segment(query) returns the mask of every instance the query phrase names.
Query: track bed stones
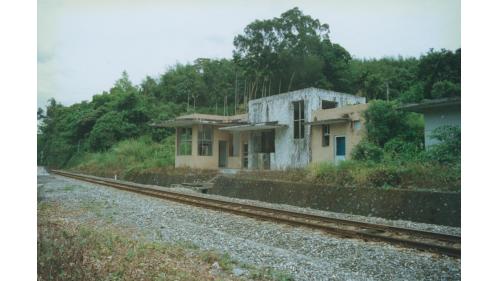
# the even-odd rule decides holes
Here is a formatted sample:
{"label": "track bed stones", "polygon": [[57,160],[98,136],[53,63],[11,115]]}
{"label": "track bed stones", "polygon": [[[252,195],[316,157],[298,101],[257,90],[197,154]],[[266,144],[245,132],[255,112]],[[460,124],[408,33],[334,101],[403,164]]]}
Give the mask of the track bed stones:
{"label": "track bed stones", "polygon": [[72,180],[55,177],[44,184],[45,200],[58,202],[68,209],[79,209],[86,208],[87,211],[68,219],[83,221],[93,220],[99,223],[110,223],[118,226],[138,228],[149,239],[168,242],[191,243],[202,249],[213,250],[228,254],[240,263],[270,268],[287,272],[296,280],[460,280],[460,260],[454,258],[391,246],[385,243],[366,242],[356,239],[344,239],[328,235],[321,232],[261,221],[225,213],[185,205]]}

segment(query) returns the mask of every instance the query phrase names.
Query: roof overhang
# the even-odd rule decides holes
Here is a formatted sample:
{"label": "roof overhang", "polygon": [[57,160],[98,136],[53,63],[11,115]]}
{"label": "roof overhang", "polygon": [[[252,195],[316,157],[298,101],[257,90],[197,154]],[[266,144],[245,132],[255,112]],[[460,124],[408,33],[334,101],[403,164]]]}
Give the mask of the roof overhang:
{"label": "roof overhang", "polygon": [[420,103],[417,103],[407,104],[400,107],[403,110],[411,111],[416,112],[423,112],[428,110],[431,109],[447,107],[460,107],[461,103],[461,98],[459,97],[455,97],[457,98],[447,98],[430,100],[426,100]]}
{"label": "roof overhang", "polygon": [[157,127],[186,127],[196,125],[203,125],[224,126],[230,126],[238,124],[244,124],[246,123],[238,122],[229,122],[213,121],[209,120],[191,119],[173,119],[175,120],[170,120],[160,123],[153,124],[150,126]]}
{"label": "roof overhang", "polygon": [[319,125],[332,124],[336,124],[349,122],[352,120],[349,118],[336,118],[332,119],[320,120],[316,121],[308,122],[304,123],[307,125]]}
{"label": "roof overhang", "polygon": [[279,124],[276,122],[264,122],[266,123],[261,123],[249,124],[234,126],[229,126],[219,129],[221,130],[237,132],[246,131],[250,131],[267,130],[280,128],[288,126],[284,124]]}

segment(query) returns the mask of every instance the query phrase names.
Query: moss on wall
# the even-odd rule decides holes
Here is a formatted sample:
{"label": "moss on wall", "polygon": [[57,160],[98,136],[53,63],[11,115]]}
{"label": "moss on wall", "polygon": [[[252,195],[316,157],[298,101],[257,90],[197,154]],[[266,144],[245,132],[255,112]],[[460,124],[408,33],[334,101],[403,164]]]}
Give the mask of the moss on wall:
{"label": "moss on wall", "polygon": [[452,192],[440,192],[391,189],[361,188],[338,188],[331,186],[284,182],[232,178],[228,177],[219,177],[215,182],[214,187],[208,191],[211,194],[276,203],[293,205],[297,206],[329,211],[386,218],[395,220],[399,219],[427,223],[454,226],[460,226],[461,215],[460,210],[460,193]]}

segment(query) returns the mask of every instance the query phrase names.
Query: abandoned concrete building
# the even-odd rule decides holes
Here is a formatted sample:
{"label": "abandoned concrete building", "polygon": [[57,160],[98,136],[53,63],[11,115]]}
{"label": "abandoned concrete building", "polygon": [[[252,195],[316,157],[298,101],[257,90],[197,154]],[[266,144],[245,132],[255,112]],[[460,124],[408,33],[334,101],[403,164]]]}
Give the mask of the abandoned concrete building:
{"label": "abandoned concrete building", "polygon": [[227,168],[232,169],[262,169],[281,170],[289,168],[302,168],[313,162],[327,161],[335,163],[349,158],[350,151],[361,139],[364,128],[361,112],[367,108],[366,99],[363,97],[315,88],[309,88],[251,100],[248,104],[248,113],[230,116],[199,114],[184,115],[157,125],[164,127],[176,127],[176,148],[175,167],[187,167],[205,169]]}

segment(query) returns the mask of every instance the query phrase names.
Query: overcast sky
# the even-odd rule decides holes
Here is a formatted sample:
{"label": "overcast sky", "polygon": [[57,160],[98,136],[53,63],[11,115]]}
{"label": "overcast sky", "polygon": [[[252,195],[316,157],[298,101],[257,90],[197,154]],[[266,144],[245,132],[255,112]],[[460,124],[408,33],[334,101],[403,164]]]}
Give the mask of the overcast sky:
{"label": "overcast sky", "polygon": [[379,58],[385,56],[419,56],[432,48],[438,49],[443,48],[455,50],[460,47],[460,0],[411,0],[289,1],[246,1],[240,0],[222,1],[197,1],[193,0],[175,1],[145,0],[141,1],[123,0],[38,0],[38,107],[44,107],[50,96],[66,105],[90,99],[94,95],[109,89],[120,76],[122,71],[126,70],[134,84],[138,84],[148,75],[156,77],[177,62],[186,63],[200,57],[209,58],[231,58],[233,47],[232,42],[235,35],[242,33],[245,26],[256,19],[266,19],[277,17],[283,12],[296,6],[308,15],[330,25],[332,41],[341,45],[357,58]]}

